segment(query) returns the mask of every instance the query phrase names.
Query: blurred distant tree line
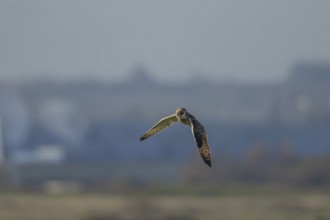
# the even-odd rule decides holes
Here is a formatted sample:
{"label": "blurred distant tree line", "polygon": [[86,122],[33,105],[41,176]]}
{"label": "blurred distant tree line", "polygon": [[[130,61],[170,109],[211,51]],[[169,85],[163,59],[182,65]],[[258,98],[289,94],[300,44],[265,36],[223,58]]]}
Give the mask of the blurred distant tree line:
{"label": "blurred distant tree line", "polygon": [[248,149],[242,157],[223,155],[213,157],[213,167],[210,169],[203,168],[196,157],[191,161],[182,174],[182,180],[185,182],[195,183],[226,184],[272,184],[295,187],[330,187],[330,155],[326,155],[310,156],[306,157],[295,154],[290,145],[279,146],[275,152],[268,152],[266,146],[260,143]]}

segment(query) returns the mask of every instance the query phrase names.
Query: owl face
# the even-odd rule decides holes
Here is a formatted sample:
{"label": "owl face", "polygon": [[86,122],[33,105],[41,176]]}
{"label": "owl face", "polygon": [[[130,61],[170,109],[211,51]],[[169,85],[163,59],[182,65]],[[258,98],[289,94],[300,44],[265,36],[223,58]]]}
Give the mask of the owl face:
{"label": "owl face", "polygon": [[176,113],[177,117],[181,119],[182,120],[187,120],[188,118],[188,113],[185,108],[178,108],[176,111]]}

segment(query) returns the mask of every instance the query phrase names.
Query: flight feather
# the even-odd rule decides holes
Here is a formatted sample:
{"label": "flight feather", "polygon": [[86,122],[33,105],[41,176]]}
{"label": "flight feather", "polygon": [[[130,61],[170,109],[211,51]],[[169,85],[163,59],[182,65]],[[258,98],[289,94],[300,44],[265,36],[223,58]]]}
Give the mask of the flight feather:
{"label": "flight feather", "polygon": [[167,128],[178,121],[175,114],[174,114],[167,117],[163,118],[158,122],[143,135],[140,139],[141,142],[149,137],[154,135]]}

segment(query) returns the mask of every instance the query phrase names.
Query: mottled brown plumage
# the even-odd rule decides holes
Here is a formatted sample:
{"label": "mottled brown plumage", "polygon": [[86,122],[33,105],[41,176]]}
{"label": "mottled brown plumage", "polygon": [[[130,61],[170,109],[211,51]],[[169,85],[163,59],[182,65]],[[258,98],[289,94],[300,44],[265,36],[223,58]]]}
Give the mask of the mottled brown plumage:
{"label": "mottled brown plumage", "polygon": [[205,163],[211,167],[211,155],[207,139],[207,136],[205,130],[203,126],[194,116],[187,112],[185,108],[177,108],[176,113],[170,116],[164,118],[159,121],[140,138],[140,142],[148,138],[149,137],[154,135],[165,129],[175,123],[178,122],[182,123],[191,127],[193,136],[200,153]]}

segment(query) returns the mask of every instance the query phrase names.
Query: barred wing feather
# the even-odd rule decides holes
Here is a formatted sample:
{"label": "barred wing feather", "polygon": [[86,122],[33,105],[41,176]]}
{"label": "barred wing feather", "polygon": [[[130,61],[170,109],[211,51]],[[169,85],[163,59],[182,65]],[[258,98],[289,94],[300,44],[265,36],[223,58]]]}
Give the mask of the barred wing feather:
{"label": "barred wing feather", "polygon": [[202,124],[199,123],[197,119],[192,116],[191,115],[190,122],[191,120],[191,125],[192,133],[198,148],[202,158],[203,158],[204,162],[211,167],[211,154],[208,143],[207,138],[206,132]]}
{"label": "barred wing feather", "polygon": [[140,138],[140,141],[142,141],[148,138],[149,137],[154,135],[167,128],[178,121],[175,114],[171,115],[162,119],[158,122],[150,129]]}

